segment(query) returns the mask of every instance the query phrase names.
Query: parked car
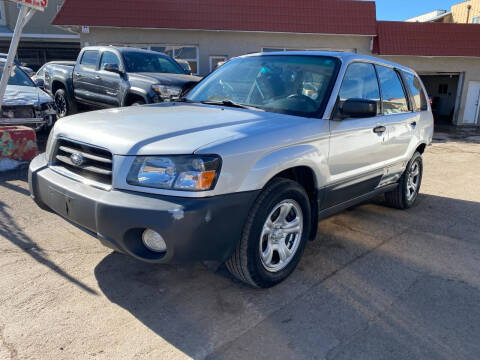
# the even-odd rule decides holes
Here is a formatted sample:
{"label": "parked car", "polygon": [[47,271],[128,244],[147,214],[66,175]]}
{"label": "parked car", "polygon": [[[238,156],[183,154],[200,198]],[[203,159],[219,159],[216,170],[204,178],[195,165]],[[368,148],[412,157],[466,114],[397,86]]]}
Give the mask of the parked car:
{"label": "parked car", "polygon": [[255,287],[271,287],[290,275],[299,262],[308,239],[316,238],[317,221],[380,194],[385,194],[386,205],[405,210],[415,204],[420,188],[423,172],[422,155],[433,136],[433,118],[421,80],[413,70],[381,59],[354,54],[309,51],[248,55],[231,60],[199,83],[183,101],[138,108],[108,110],[73,116],[56,124],[44,153],[30,164],[29,182],[32,196],[40,206],[54,211],[95,235],[104,245],[149,263],[180,263],[190,261],[224,262],[232,274],[242,281]]}
{"label": "parked car", "polygon": [[32,76],[31,77],[32,79],[38,87],[43,88],[44,88],[44,83],[45,77],[44,79],[45,74],[44,74],[46,66],[49,65],[60,65],[74,67],[75,63],[75,61],[52,61],[45,64]]}
{"label": "parked car", "polygon": [[139,49],[106,46],[102,47],[86,47],[80,52],[75,67],[59,65],[46,65],[45,70],[45,90],[54,96],[60,118],[75,113],[79,104],[100,108],[127,106],[163,102],[179,96],[185,90],[192,87],[200,78],[186,74],[182,67],[170,57],[158,52]]}
{"label": "parked car", "polygon": [[[36,73],[29,67],[25,65],[27,64],[21,63],[16,59],[14,59],[14,65],[18,66],[21,70],[22,70],[30,77],[31,77]],[[8,54],[4,53],[0,53],[0,59],[2,59],[6,60],[8,56]]]}
{"label": "parked car", "polygon": [[[26,125],[38,130],[45,126],[52,126],[56,119],[56,112],[53,99],[47,94],[36,86],[28,76],[18,67],[14,67],[13,74],[9,79],[2,105],[0,119],[0,125]],[[6,62],[0,59],[0,77]]]}

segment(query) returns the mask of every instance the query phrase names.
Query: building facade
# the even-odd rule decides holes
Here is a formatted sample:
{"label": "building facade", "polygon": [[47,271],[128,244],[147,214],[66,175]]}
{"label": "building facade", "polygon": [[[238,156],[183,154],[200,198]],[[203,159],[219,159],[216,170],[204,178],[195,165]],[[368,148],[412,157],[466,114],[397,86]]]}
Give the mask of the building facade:
{"label": "building facade", "polygon": [[[72,60],[76,58],[80,48],[80,37],[79,35],[51,25],[51,22],[63,5],[63,0],[49,0],[49,4],[46,10],[43,12],[38,11],[32,18],[29,23],[25,26],[19,46],[17,56],[19,61],[25,63],[31,68],[36,69],[48,61],[55,60]],[[17,20],[19,9],[16,3],[4,0],[0,0],[0,52],[7,53]]]}
{"label": "building facade", "polygon": [[[130,2],[83,0],[67,0],[52,23],[79,34],[82,45],[122,45],[140,47],[168,53],[174,57],[187,60],[196,74],[205,75],[214,69],[219,62],[241,55],[264,51],[293,50],[324,50],[347,51],[378,56],[414,68],[421,76],[432,100],[437,121],[459,125],[480,125],[478,117],[480,106],[480,26],[432,23],[380,22],[376,20],[375,3],[371,1],[301,0],[293,2],[289,0],[265,0],[261,2],[246,0],[185,0],[174,2],[166,0]],[[115,16],[108,15],[113,8]]]}

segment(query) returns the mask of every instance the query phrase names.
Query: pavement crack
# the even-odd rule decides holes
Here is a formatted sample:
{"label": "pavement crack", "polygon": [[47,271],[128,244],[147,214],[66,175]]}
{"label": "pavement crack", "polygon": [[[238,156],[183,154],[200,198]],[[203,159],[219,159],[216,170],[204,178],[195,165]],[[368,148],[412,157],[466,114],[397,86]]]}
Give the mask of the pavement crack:
{"label": "pavement crack", "polygon": [[0,344],[5,348],[8,350],[10,357],[11,360],[14,360],[18,358],[18,353],[15,347],[12,343],[8,343],[5,338],[4,333],[5,327],[4,325],[0,325]]}

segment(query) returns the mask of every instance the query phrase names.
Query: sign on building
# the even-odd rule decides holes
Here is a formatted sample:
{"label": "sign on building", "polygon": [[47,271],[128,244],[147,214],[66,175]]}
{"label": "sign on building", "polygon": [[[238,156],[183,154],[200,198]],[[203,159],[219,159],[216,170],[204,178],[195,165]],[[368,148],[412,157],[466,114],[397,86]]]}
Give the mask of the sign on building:
{"label": "sign on building", "polygon": [[37,10],[44,11],[48,4],[48,0],[7,0],[13,2],[29,7],[33,8]]}

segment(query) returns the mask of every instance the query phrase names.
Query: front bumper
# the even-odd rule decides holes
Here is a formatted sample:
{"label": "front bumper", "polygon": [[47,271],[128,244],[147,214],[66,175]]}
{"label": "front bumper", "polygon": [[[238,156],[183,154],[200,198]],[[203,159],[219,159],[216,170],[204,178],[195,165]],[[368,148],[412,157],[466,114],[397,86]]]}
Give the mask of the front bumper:
{"label": "front bumper", "polygon": [[[36,157],[31,163],[29,170],[29,184],[31,195],[39,206],[50,209],[95,236],[106,246],[129,254],[141,260],[156,263],[180,263],[196,261],[215,261],[222,262],[229,258],[241,236],[242,229],[250,208],[258,194],[258,191],[231,194],[206,198],[184,198],[116,190],[104,191],[70,179],[48,168],[44,154]],[[146,228],[153,229],[162,235],[167,245],[167,252],[162,254],[150,251],[142,244],[141,235]]]}

